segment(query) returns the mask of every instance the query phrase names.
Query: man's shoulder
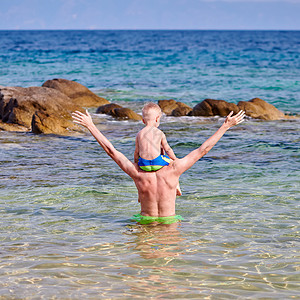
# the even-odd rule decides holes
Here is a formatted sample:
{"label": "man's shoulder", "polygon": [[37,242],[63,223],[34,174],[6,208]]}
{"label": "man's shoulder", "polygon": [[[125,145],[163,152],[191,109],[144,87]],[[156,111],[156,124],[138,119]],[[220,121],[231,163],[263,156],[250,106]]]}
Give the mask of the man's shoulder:
{"label": "man's shoulder", "polygon": [[157,172],[157,173],[160,172],[159,176],[160,175],[164,175],[169,174],[175,171],[176,171],[176,162],[177,158],[176,160],[171,160],[169,164],[170,165],[167,165],[162,168],[158,171]]}
{"label": "man's shoulder", "polygon": [[169,166],[171,170],[169,171],[172,171],[176,173],[179,167],[180,167],[181,159],[179,158],[174,159],[176,160],[171,160],[171,161],[169,165]]}

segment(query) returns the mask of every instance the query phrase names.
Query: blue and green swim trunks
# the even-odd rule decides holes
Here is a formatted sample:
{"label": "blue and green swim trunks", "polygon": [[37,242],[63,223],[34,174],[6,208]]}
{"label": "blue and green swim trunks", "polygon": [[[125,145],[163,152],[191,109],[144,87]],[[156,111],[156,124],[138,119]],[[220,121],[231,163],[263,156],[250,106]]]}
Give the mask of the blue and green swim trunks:
{"label": "blue and green swim trunks", "polygon": [[181,215],[170,216],[166,217],[158,217],[148,216],[144,216],[139,213],[135,215],[130,219],[144,225],[147,224],[149,224],[155,222],[163,224],[172,224],[178,222],[179,222],[184,219],[183,218]]}
{"label": "blue and green swim trunks", "polygon": [[142,170],[150,172],[152,171],[156,171],[160,169],[165,166],[169,165],[169,164],[171,160],[167,155],[160,155],[156,158],[151,160],[144,159],[140,157],[138,161],[138,165]]}

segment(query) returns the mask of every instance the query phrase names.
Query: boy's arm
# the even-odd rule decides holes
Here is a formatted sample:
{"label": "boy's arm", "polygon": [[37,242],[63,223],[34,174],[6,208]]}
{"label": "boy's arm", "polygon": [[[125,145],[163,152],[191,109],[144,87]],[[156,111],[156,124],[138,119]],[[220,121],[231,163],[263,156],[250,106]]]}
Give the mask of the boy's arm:
{"label": "boy's arm", "polygon": [[135,145],[134,158],[134,162],[137,163],[138,163],[139,157],[139,149],[138,134],[136,137]]}
{"label": "boy's arm", "polygon": [[135,177],[138,173],[133,163],[129,160],[121,152],[117,151],[107,138],[100,132],[94,124],[90,115],[87,110],[85,115],[77,110],[74,114],[73,112],[72,115],[74,122],[83,126],[87,128],[97,141],[107,154],[118,164],[121,169],[131,177]]}
{"label": "boy's arm", "polygon": [[241,110],[239,113],[232,117],[233,112],[230,113],[220,128],[197,149],[194,150],[183,158],[181,159],[177,159],[174,163],[174,168],[178,171],[179,175],[180,175],[187,170],[192,166],[201,158],[209,152],[217,142],[218,142],[228,129],[244,121],[245,112]]}
{"label": "boy's arm", "polygon": [[171,159],[175,160],[176,158],[176,157],[172,149],[169,145],[167,141],[166,137],[164,133],[162,133],[162,140],[161,145],[162,143],[162,148],[164,149],[166,153]]}

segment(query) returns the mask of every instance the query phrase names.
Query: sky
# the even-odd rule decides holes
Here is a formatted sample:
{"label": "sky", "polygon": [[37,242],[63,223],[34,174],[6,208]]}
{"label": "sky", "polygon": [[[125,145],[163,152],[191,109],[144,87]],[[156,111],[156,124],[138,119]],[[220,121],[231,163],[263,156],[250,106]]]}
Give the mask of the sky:
{"label": "sky", "polygon": [[26,29],[37,29],[41,30],[50,29],[168,29],[190,29],[209,30],[213,29],[222,30],[300,30],[300,0],[0,0],[0,30],[15,29],[19,30]]}

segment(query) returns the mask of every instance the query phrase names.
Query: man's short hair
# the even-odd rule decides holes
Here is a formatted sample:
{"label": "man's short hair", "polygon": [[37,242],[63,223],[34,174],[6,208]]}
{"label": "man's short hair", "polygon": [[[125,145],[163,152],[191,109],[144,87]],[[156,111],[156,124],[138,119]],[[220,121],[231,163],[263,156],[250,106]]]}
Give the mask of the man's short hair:
{"label": "man's short hair", "polygon": [[161,115],[162,112],[160,107],[156,104],[152,102],[149,102],[145,104],[142,110],[143,119],[146,120],[148,120],[154,117],[155,118],[157,114],[160,115]]}

